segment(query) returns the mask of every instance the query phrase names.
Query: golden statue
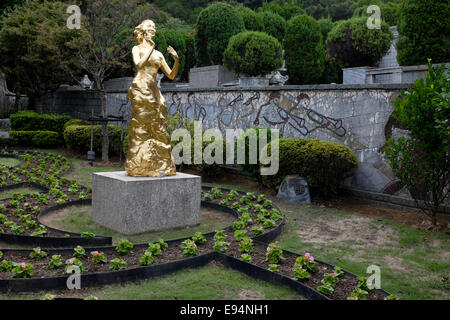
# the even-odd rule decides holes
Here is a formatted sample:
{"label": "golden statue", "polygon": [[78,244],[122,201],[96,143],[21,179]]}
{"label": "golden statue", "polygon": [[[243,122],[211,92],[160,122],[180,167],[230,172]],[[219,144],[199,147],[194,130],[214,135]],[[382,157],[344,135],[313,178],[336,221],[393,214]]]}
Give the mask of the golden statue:
{"label": "golden statue", "polygon": [[170,45],[167,50],[174,59],[174,67],[170,69],[162,53],[154,49],[156,45],[153,41],[156,31],[154,22],[147,19],[134,29],[134,33],[137,43],[132,50],[132,57],[137,73],[128,92],[128,97],[132,104],[132,111],[129,128],[128,151],[125,167],[126,172],[132,176],[163,176],[176,174],[176,170],[171,152],[170,138],[167,129],[167,119],[168,111],[163,97],[157,85],[158,81],[156,77],[160,68],[168,78],[173,80],[178,73],[178,55]]}

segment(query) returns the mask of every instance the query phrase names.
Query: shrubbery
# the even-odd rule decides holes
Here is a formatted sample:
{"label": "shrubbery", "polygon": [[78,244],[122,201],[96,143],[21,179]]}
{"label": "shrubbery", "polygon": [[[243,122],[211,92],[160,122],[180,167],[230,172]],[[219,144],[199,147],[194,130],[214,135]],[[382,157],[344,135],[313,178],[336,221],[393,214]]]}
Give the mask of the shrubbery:
{"label": "shrubbery", "polygon": [[12,130],[8,132],[10,136],[8,143],[8,145],[12,146],[14,145],[28,147],[50,147],[59,146],[64,144],[62,137],[58,132],[40,130],[42,131],[20,131]]}
{"label": "shrubbery", "polygon": [[262,32],[250,31],[246,31],[233,36],[230,40],[227,48],[224,53],[223,61],[225,65],[236,73],[251,76],[265,75],[281,67],[282,65],[282,48],[277,39]]}
{"label": "shrubbery", "polygon": [[173,66],[173,59],[169,53],[167,52],[167,48],[169,45],[173,47],[179,56],[179,60],[178,75],[183,74],[186,63],[186,42],[185,35],[187,32],[183,30],[162,29],[157,31],[159,36],[155,40],[158,49],[164,56],[170,68]]}
{"label": "shrubbery", "polygon": [[[335,143],[311,139],[295,138],[279,138],[279,172],[275,175],[262,176],[263,185],[277,190],[285,176],[289,174],[297,174],[307,179],[309,187],[313,196],[329,196],[336,193],[341,184],[353,168],[358,167],[358,162],[354,153],[348,148],[342,145]],[[270,143],[266,146],[269,156],[271,150]]]}
{"label": "shrubbery", "polygon": [[326,43],[327,52],[331,59],[335,59],[341,62],[344,67],[373,66],[383,57],[388,50],[393,37],[391,32],[387,23],[383,21],[381,23],[381,29],[367,29],[367,17],[354,18],[344,21],[337,22],[329,33]]}
{"label": "shrubbery", "polygon": [[380,1],[368,0],[365,4],[355,9],[354,14],[355,17],[360,17],[362,16],[367,17],[372,15],[372,13],[367,13],[367,8],[372,5],[376,5],[380,8],[381,18],[383,20],[391,26],[397,26],[400,14],[400,3],[391,2],[385,3]]}
{"label": "shrubbery", "polygon": [[450,6],[448,0],[403,0],[400,12],[400,22],[398,26],[399,38],[397,45],[397,60],[401,66],[426,64],[429,57],[435,63],[447,62],[450,61]]}
{"label": "shrubbery", "polygon": [[271,2],[264,2],[262,6],[263,7],[258,8],[259,12],[263,11],[267,11],[278,14],[282,17],[287,21],[293,17],[297,15],[306,14],[305,10],[304,10],[299,6],[297,4],[291,3],[284,3],[277,1],[273,1]]}
{"label": "shrubbery", "polygon": [[262,22],[260,18],[255,11],[254,11],[249,8],[243,6],[239,6],[235,8],[241,16],[244,22],[245,28],[246,30],[253,31],[262,31],[264,27]]}
{"label": "shrubbery", "polygon": [[238,13],[236,9],[230,5],[223,3],[214,3],[201,11],[198,17],[196,25],[196,32],[194,36],[197,65],[200,66],[206,66],[214,64],[222,64],[223,54],[228,44],[229,39],[234,35],[239,33],[245,30],[243,19]]}
{"label": "shrubbery", "polygon": [[[91,125],[68,125],[64,132],[64,138],[67,148],[84,154],[90,150],[91,140]],[[121,146],[121,126],[108,125],[109,147],[109,152],[113,154],[119,154]],[[94,135],[93,148],[96,153],[101,153],[102,143],[101,125],[94,125]],[[128,129],[124,127],[124,138]]]}
{"label": "shrubbery", "polygon": [[289,77],[290,84],[301,84],[316,83],[321,77],[324,69],[325,53],[321,31],[318,23],[311,17],[305,15],[301,15],[295,17],[288,21],[284,42],[286,66]]}
{"label": "shrubbery", "polygon": [[62,134],[64,130],[64,124],[72,118],[66,115],[52,114],[39,114],[33,111],[25,110],[27,111],[21,111],[10,116],[10,121],[11,130],[22,131],[53,131]]}
{"label": "shrubbery", "polygon": [[274,37],[282,44],[285,33],[286,27],[286,21],[278,14],[268,11],[262,11],[257,14],[261,22],[262,20],[263,27],[263,31],[268,34]]}

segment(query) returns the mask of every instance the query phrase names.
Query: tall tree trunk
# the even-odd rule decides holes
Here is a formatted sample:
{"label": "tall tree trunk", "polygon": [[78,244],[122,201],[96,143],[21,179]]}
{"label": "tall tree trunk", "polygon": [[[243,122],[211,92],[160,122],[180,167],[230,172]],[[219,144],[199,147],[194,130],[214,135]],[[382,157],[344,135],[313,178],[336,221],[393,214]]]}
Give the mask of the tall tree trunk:
{"label": "tall tree trunk", "polygon": [[[102,131],[101,129],[102,135],[102,160],[104,163],[108,163],[109,161],[108,153],[109,149],[109,142],[108,131],[107,122],[102,122]],[[106,93],[103,89],[100,91],[101,105],[102,113],[102,117],[105,118],[107,117],[106,94]]]}

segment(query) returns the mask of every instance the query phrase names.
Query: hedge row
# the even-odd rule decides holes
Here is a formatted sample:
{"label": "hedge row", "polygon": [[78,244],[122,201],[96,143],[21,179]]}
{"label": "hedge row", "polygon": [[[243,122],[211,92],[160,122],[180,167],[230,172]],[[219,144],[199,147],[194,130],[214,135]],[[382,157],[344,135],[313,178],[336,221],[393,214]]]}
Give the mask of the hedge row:
{"label": "hedge row", "polygon": [[10,130],[9,133],[10,137],[7,142],[7,145],[11,146],[50,147],[59,146],[64,144],[62,137],[58,132],[40,130],[42,131],[22,131]]}
{"label": "hedge row", "polygon": [[[90,150],[91,142],[91,125],[81,125],[73,124],[67,126],[64,131],[64,140],[68,149],[84,154]],[[109,147],[109,153],[119,155],[121,148],[121,126],[108,125]],[[101,153],[102,143],[101,125],[94,125],[93,136],[94,136],[93,143],[93,150],[97,153]],[[124,128],[124,138],[126,135],[129,128]]]}
{"label": "hedge row", "polygon": [[20,131],[51,131],[56,132],[62,135],[64,130],[64,124],[72,118],[66,115],[52,114],[41,114],[28,110],[24,110],[26,111],[21,111],[10,116],[10,122],[11,130]]}

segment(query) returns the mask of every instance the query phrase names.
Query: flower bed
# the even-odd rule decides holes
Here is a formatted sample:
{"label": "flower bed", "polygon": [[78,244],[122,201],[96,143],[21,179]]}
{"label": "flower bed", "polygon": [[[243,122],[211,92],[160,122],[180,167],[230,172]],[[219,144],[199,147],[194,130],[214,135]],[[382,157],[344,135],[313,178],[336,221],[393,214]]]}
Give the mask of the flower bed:
{"label": "flower bed", "polygon": [[[262,194],[245,193],[232,190],[206,187],[202,188],[202,206],[216,208],[233,215],[236,219],[232,226],[206,234],[196,233],[193,237],[147,244],[133,244],[124,239],[117,246],[97,247],[91,242],[82,242],[93,238],[91,233],[83,238],[76,234],[61,235],[62,231],[45,227],[38,218],[52,210],[76,203],[83,204],[90,202],[90,189],[58,176],[62,167],[67,169],[64,158],[35,153],[14,154],[25,160],[21,167],[0,169],[6,183],[26,182],[43,183],[49,189],[48,193],[37,193],[29,195],[14,194],[14,198],[3,202],[0,227],[7,225],[9,231],[0,234],[4,236],[54,240],[53,235],[60,236],[59,241],[67,240],[66,246],[78,241],[73,247],[68,249],[50,250],[37,247],[32,250],[0,250],[0,291],[24,291],[65,289],[67,279],[74,266],[80,268],[83,287],[95,286],[117,282],[132,281],[157,276],[183,268],[203,266],[214,259],[223,264],[242,271],[254,277],[289,286],[310,299],[363,299],[376,300],[385,299],[389,294],[382,290],[368,290],[362,281],[352,274],[338,268],[316,260],[309,252],[302,256],[280,249],[278,242],[267,244],[281,233],[284,218],[279,208]],[[37,227],[47,231],[37,236],[32,234]],[[16,229],[22,227],[22,234],[14,234],[13,223]],[[43,178],[36,182],[36,172]]]}

